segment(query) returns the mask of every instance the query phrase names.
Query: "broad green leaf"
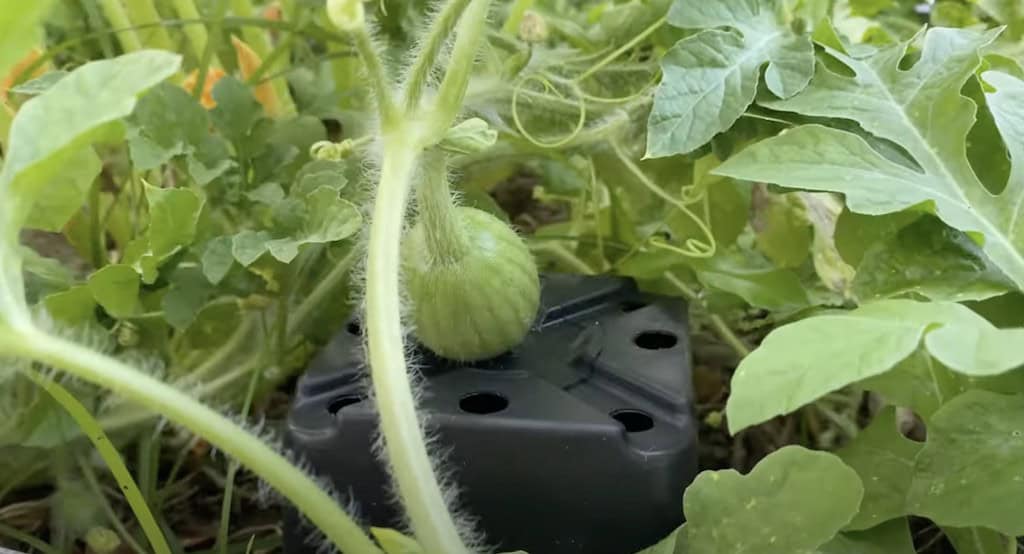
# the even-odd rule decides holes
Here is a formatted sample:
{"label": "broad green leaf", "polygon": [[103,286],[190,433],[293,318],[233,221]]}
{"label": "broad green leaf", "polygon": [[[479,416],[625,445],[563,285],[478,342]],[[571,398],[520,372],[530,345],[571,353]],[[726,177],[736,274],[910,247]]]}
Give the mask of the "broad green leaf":
{"label": "broad green leaf", "polygon": [[[211,117],[218,130],[227,138],[238,147],[245,149],[251,146],[248,140],[255,124],[262,117],[263,109],[252,93],[249,87],[234,77],[227,76],[217,81],[211,93],[217,105],[210,112]],[[240,155],[252,155],[256,152],[240,152]]]}
{"label": "broad green leaf", "polygon": [[1019,516],[1020,499],[1024,494],[1024,395],[1003,395],[975,389],[957,397],[937,411],[928,425],[928,439],[916,460],[915,475],[908,494],[908,507],[912,513],[927,517],[940,525],[959,527],[987,527],[1012,536],[1024,535],[1024,521]]}
{"label": "broad green leaf", "polygon": [[150,222],[145,234],[127,246],[123,262],[129,264],[141,275],[144,283],[151,283],[156,280],[158,267],[167,259],[192,243],[195,237],[196,229],[203,206],[204,200],[190,189],[164,189],[145,184],[145,193],[149,208]]}
{"label": "broad green leaf", "polygon": [[194,268],[177,269],[171,277],[171,284],[168,290],[161,300],[161,304],[164,314],[164,318],[168,323],[179,331],[187,329],[196,319],[198,315],[214,293],[214,289],[198,269]]}
{"label": "broad green leaf", "polygon": [[142,98],[129,120],[130,139],[129,144],[131,156],[136,169],[142,171],[157,168],[177,156],[190,154],[201,147],[209,133],[210,120],[206,110],[188,93],[182,87],[163,82]]}
{"label": "broad green leaf", "polygon": [[174,73],[180,64],[180,56],[168,52],[143,50],[113,59],[90,62],[80,67],[58,82],[43,94],[28,101],[19,110],[11,128],[11,143],[0,178],[0,188],[6,188],[22,202],[32,203],[39,192],[54,176],[64,172],[65,167],[82,148],[101,138],[109,138],[113,129],[108,125],[126,116],[133,110],[139,94]]}
{"label": "broad green leaf", "polygon": [[347,238],[355,233],[361,228],[362,220],[359,210],[355,205],[339,197],[336,189],[330,186],[321,186],[305,197],[304,202],[306,210],[301,227],[288,237],[269,241],[266,246],[272,256],[283,263],[290,263],[298,254],[300,247],[307,244],[335,242]]}
{"label": "broad green leaf", "polygon": [[221,236],[213,239],[207,244],[201,257],[201,261],[203,272],[207,279],[214,285],[219,284],[229,272],[234,262],[234,257],[232,251],[233,239],[229,236]]}
{"label": "broad green leaf", "polygon": [[[863,487],[857,474],[833,454],[812,451],[796,446],[787,446],[769,455],[745,476],[733,470],[705,471],[688,487],[684,495],[684,511],[688,520],[683,529],[687,554],[810,554],[833,537],[855,516],[863,494]],[[822,494],[825,482],[828,494]]]}
{"label": "broad green leaf", "polygon": [[1008,292],[1016,288],[981,251],[980,247],[966,234],[946,226],[932,217],[925,217],[902,229],[885,241],[877,243],[867,251],[857,271],[853,285],[855,294],[863,301],[910,294],[918,294],[932,300],[946,300],[953,301],[980,300]]}
{"label": "broad green leaf", "polygon": [[856,266],[860,264],[866,252],[874,245],[894,235],[901,229],[924,215],[924,211],[908,210],[875,216],[864,215],[846,210],[839,217],[837,221],[834,236],[836,247],[842,257],[847,263]]}
{"label": "broad green leaf", "polygon": [[[1011,168],[1006,192],[1007,198],[1019,202],[1024,198],[1024,81],[1001,72],[987,71],[982,76],[985,82],[996,90],[985,96],[994,121],[1004,139],[1011,161]],[[1018,215],[1021,208],[1017,205],[1014,215]],[[1012,223],[1018,223],[1015,218]]]}
{"label": "broad green leaf", "polygon": [[930,354],[945,366],[963,374],[977,377],[997,375],[1024,364],[1024,353],[1018,346],[1024,339],[1024,329],[998,329],[974,312],[959,304],[942,302],[924,303],[905,300],[886,300],[865,305],[855,310],[812,317],[776,329],[766,337],[759,348],[741,362],[733,377],[727,411],[730,430],[734,432],[796,409],[828,393],[859,381],[885,373],[915,352],[922,343]]}
{"label": "broad green leaf", "polygon": [[[139,94],[174,73],[180,64],[180,56],[168,52],[140,51],[113,59],[86,63],[56,83],[45,92],[22,105],[12,123],[10,131],[10,144],[0,176],[0,263],[0,312],[4,321],[28,320],[15,234],[32,211],[32,206],[42,191],[75,160],[88,145],[101,139],[110,138],[118,120],[132,112]],[[31,8],[4,10],[0,20],[8,23],[7,15],[26,18],[18,23],[23,27],[12,33],[0,32],[3,41],[13,41],[12,48],[20,49],[19,39],[36,18]],[[3,57],[9,54],[7,48],[0,48]]]}
{"label": "broad green leaf", "polygon": [[89,190],[102,168],[102,162],[91,147],[85,147],[70,153],[60,172],[52,176],[36,197],[29,214],[24,224],[27,227],[56,232],[61,231],[75,213],[82,208]]}
{"label": "broad green leaf", "polygon": [[733,249],[720,253],[707,260],[691,262],[700,281],[705,287],[735,294],[753,306],[774,310],[793,310],[805,307],[809,304],[808,296],[796,274],[792,270],[776,268],[756,254],[742,252],[737,249]]}
{"label": "broad green leaf", "polygon": [[256,231],[246,230],[238,233],[232,237],[232,242],[231,249],[232,255],[243,267],[248,267],[267,251],[267,244],[272,238],[268,232],[264,231]]}
{"label": "broad green leaf", "polygon": [[894,408],[890,407],[878,413],[870,425],[864,430],[848,445],[835,453],[859,475],[864,486],[864,495],[858,514],[847,526],[847,530],[858,531],[868,529],[880,524],[906,515],[906,496],[914,471],[914,458],[923,446],[910,440],[899,433]]}
{"label": "broad green leaf", "polygon": [[869,530],[853,532],[844,532],[818,550],[818,554],[916,554],[907,520],[901,518],[880,525]]}
{"label": "broad green leaf", "polygon": [[689,152],[705,144],[717,134],[730,128],[754,100],[762,68],[766,63],[765,80],[768,90],[782,99],[797,93],[810,81],[814,64],[813,47],[809,37],[794,34],[775,9],[775,2],[770,0],[738,0],[727,2],[709,2],[701,0],[675,0],[669,12],[669,22],[678,27],[703,30],[680,41],[665,54],[661,63],[663,75],[648,122],[647,157],[660,157]]}
{"label": "broad green leaf", "polygon": [[907,407],[927,422],[933,413],[944,403],[967,389],[969,378],[951,371],[936,360],[932,356],[925,348],[920,348],[909,357],[900,362],[890,370],[880,375],[863,380],[858,385],[879,394],[893,405]]}
{"label": "broad green leaf", "polygon": [[[816,125],[801,126],[755,145],[726,161],[717,172],[737,178],[775,183],[782,186],[844,193],[850,210],[871,215],[891,213],[925,202],[932,204],[937,215],[951,227],[984,236],[983,252],[1019,287],[1024,287],[1024,238],[1017,225],[1024,194],[1024,180],[1011,181],[1000,195],[992,195],[977,178],[966,157],[966,136],[975,120],[975,106],[959,92],[981,62],[977,51],[993,40],[995,34],[940,28],[928,30],[919,59],[909,70],[900,69],[907,42],[882,50],[861,60],[830,50],[830,54],[847,66],[854,76],[838,75],[822,68],[808,87],[791,99],[767,102],[773,108],[815,116],[845,118],[857,121],[865,130],[903,146],[921,169],[908,167],[886,159],[855,134]],[[1024,88],[1012,85],[1004,91],[1011,98]],[[1007,135],[1011,155],[1020,150]]]}
{"label": "broad green leaf", "polygon": [[43,304],[52,318],[66,325],[75,326],[93,320],[96,303],[92,294],[87,285],[78,285],[67,290],[46,296],[43,300]]}
{"label": "broad green leaf", "polygon": [[124,317],[137,312],[140,283],[139,274],[128,265],[116,264],[104,267],[89,276],[88,287],[97,303],[102,306],[112,317]]}

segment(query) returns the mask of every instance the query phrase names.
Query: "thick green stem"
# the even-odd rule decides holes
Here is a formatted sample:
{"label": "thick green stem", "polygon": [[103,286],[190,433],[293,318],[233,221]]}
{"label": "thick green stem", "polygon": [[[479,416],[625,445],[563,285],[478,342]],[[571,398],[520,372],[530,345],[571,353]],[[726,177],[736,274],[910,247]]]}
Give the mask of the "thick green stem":
{"label": "thick green stem", "polygon": [[397,125],[400,116],[392,94],[392,83],[385,73],[383,65],[365,25],[361,25],[350,33],[354,46],[363,62],[370,84],[371,92],[377,103],[382,129],[387,130]]}
{"label": "thick green stem", "polygon": [[175,48],[168,32],[161,24],[162,19],[152,0],[124,0],[128,16],[136,28],[136,32],[141,42],[145,47],[173,51]]}
{"label": "thick green stem", "polygon": [[15,330],[8,328],[0,332],[0,353],[31,359],[61,369],[78,378],[96,384],[165,416],[171,421],[202,437],[249,468],[278,490],[327,535],[332,542],[344,552],[380,553],[375,544],[339,506],[337,502],[283,456],[228,418],[161,381],[102,354],[29,326]]}
{"label": "thick green stem", "polygon": [[142,49],[142,45],[136,32],[132,27],[132,24],[124,7],[120,0],[100,0],[100,5],[103,11],[104,16],[115,30],[115,33],[124,52],[132,52]]}
{"label": "thick green stem", "polygon": [[425,176],[417,189],[417,200],[418,216],[426,234],[427,246],[436,262],[442,264],[453,264],[464,256],[468,247],[464,232],[454,214],[454,207],[448,182],[447,167],[447,154],[437,149],[424,153],[421,163],[421,173]]}
{"label": "thick green stem", "polygon": [[[194,0],[173,0],[173,5],[175,10],[179,17],[183,20],[196,22],[183,25],[182,29],[187,36],[197,60],[201,60],[206,50],[209,39],[208,31],[204,23],[201,22],[202,17],[195,4]],[[216,66],[221,65],[214,53],[211,63]]]}
{"label": "thick green stem", "polygon": [[437,61],[437,57],[470,0],[447,0],[429,27],[429,33],[421,43],[405,85],[405,105],[407,110],[412,111],[418,108],[423,95],[429,84],[430,75]]}
{"label": "thick green stem", "polygon": [[417,538],[425,552],[455,554],[467,552],[449,511],[426,448],[424,433],[418,419],[405,356],[400,299],[400,243],[410,185],[419,150],[413,130],[400,128],[384,136],[383,166],[374,206],[370,232],[366,284],[366,323],[372,382],[377,401],[384,444],[393,477]]}

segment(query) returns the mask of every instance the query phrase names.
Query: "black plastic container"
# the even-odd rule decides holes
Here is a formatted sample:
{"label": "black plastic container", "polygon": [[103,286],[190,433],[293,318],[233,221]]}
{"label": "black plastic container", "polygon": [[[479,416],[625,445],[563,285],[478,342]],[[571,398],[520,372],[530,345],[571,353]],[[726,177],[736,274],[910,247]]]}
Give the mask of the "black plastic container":
{"label": "black plastic container", "polygon": [[[523,549],[532,554],[629,554],[658,541],[682,523],[682,493],[697,473],[696,424],[692,414],[691,362],[685,304],[679,300],[640,294],[631,281],[616,278],[546,275],[543,280],[542,308],[534,330],[516,351],[483,363],[463,365],[421,354],[424,391],[421,408],[460,490],[460,506],[477,518],[489,541],[505,550]],[[364,392],[365,368],[358,323],[354,322],[328,345],[300,381],[288,424],[288,443],[357,505],[365,522],[378,526],[403,528],[385,470],[371,452],[377,433],[375,416]],[[286,516],[285,551],[292,554],[314,551],[303,543],[308,535],[292,512]]]}

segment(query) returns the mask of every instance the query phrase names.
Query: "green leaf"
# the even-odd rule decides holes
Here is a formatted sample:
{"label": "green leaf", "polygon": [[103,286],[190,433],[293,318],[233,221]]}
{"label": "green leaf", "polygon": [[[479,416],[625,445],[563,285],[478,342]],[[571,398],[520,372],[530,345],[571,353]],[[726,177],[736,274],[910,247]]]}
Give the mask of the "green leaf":
{"label": "green leaf", "polygon": [[43,94],[26,102],[18,112],[11,127],[11,142],[0,177],[0,188],[7,188],[18,200],[31,204],[55,175],[63,173],[67,164],[77,159],[82,148],[95,141],[112,137],[110,124],[131,113],[140,93],[173,74],[180,64],[180,56],[168,52],[143,50],[113,59],[90,62],[80,67],[54,85]]}
{"label": "green leaf", "polygon": [[171,285],[161,300],[161,306],[164,313],[164,318],[170,325],[179,330],[185,330],[195,321],[197,316],[214,293],[214,289],[198,269],[194,268],[177,269],[171,277]]}
{"label": "green leaf", "polygon": [[248,267],[253,263],[267,251],[267,244],[271,239],[270,233],[263,231],[257,231],[245,230],[233,235],[231,249],[232,255],[243,267]]}
{"label": "green leaf", "polygon": [[[746,477],[733,470],[705,471],[688,487],[684,495],[684,511],[688,518],[683,530],[687,554],[810,554],[835,536],[855,515],[864,492],[858,475],[833,454],[811,451],[799,446],[788,446],[768,455]],[[822,494],[822,483],[828,483],[828,494]]]}
{"label": "green leaf", "polygon": [[926,421],[944,403],[967,389],[969,378],[951,371],[935,360],[926,348],[920,348],[909,357],[900,362],[890,370],[880,375],[860,381],[859,386],[883,396],[890,404],[909,408]]}
{"label": "green leaf", "polygon": [[1024,338],[1024,329],[999,329],[968,308],[954,303],[924,303],[905,300],[886,300],[865,305],[855,310],[808,318],[776,329],[766,337],[759,348],[741,362],[732,379],[732,391],[727,406],[729,428],[733,432],[794,410],[828,393],[859,381],[885,373],[916,351],[922,342],[929,353],[944,365],[965,375],[978,376],[997,375],[1024,364],[1024,353],[1018,346]]}
{"label": "green leaf", "polygon": [[191,153],[201,148],[209,132],[210,121],[207,112],[192,96],[179,86],[162,82],[141,99],[129,120],[130,139],[129,143],[132,160],[137,170],[144,171],[157,168],[175,157]]}
{"label": "green leaf", "polygon": [[1019,500],[1024,494],[1024,395],[1003,395],[975,389],[957,397],[937,411],[928,426],[928,439],[916,460],[915,475],[908,494],[908,506],[913,513],[930,518],[938,524],[957,527],[987,527],[1011,536],[1024,535],[1024,523],[1019,516]]}
{"label": "green leaf", "polygon": [[272,240],[266,243],[266,247],[272,256],[283,263],[290,263],[298,254],[299,250],[303,245],[333,242],[348,238],[361,228],[362,220],[359,210],[355,205],[339,197],[336,189],[330,186],[321,186],[304,198],[305,214],[300,228],[289,237]]}
{"label": "green leaf", "polygon": [[798,93],[810,80],[814,67],[813,47],[809,37],[795,35],[775,11],[773,2],[766,0],[737,0],[733,2],[708,2],[701,0],[675,0],[669,12],[669,22],[678,27],[703,30],[680,41],[665,54],[661,64],[663,75],[648,122],[647,157],[660,157],[689,152],[705,144],[717,134],[730,128],[754,100],[762,66],[768,64],[764,79],[769,91],[783,99]]}
{"label": "green leaf", "polygon": [[879,412],[869,426],[864,430],[848,445],[835,453],[859,475],[864,486],[864,495],[858,514],[847,526],[847,530],[858,531],[868,529],[885,522],[906,515],[906,497],[914,471],[914,459],[923,446],[910,440],[899,433],[894,408],[890,407]]}
{"label": "green leaf", "polygon": [[747,253],[734,249],[720,253],[708,260],[691,262],[701,283],[706,287],[732,293],[742,298],[752,306],[779,311],[793,310],[805,307],[809,304],[808,296],[798,277],[793,271],[774,267],[754,253]]}
{"label": "green leaf", "polygon": [[857,270],[853,285],[855,294],[862,300],[866,300],[911,294],[919,294],[929,299],[954,301],[979,300],[1003,294],[1016,288],[982,252],[980,247],[966,234],[946,226],[933,217],[925,217],[905,227],[885,241],[877,243],[868,250]]}
{"label": "green leaf", "polygon": [[232,251],[233,245],[233,239],[229,236],[220,236],[211,240],[206,246],[201,257],[201,263],[203,272],[209,282],[215,285],[220,283],[229,272],[234,262],[234,256]]}
{"label": "green leaf", "polygon": [[132,266],[142,277],[144,282],[151,283],[155,281],[158,268],[163,262],[183,248],[189,246],[194,240],[197,226],[204,202],[196,193],[189,189],[164,189],[145,184],[145,193],[149,207],[150,222],[145,235],[132,242],[126,249],[124,261]]}
{"label": "green leaf", "polygon": [[901,229],[924,215],[924,211],[908,210],[875,216],[864,215],[846,210],[837,219],[834,236],[836,247],[844,260],[848,263],[855,266],[860,264],[866,252],[874,245],[894,235]]}
{"label": "green leaf", "polygon": [[869,530],[854,532],[844,532],[818,550],[818,554],[915,554],[915,550],[906,518],[901,518],[880,525]]}
{"label": "green leaf", "polygon": [[346,165],[343,161],[325,160],[317,159],[305,164],[296,175],[295,183],[290,192],[293,196],[304,197],[321,187],[330,187],[340,192],[347,184]]}
{"label": "green leaf", "polygon": [[67,325],[74,326],[93,320],[96,303],[92,294],[87,285],[78,285],[67,290],[44,297],[43,304],[52,318]]}
{"label": "green leaf", "polygon": [[96,302],[104,308],[111,316],[119,318],[132,315],[138,311],[138,298],[140,286],[139,274],[128,265],[115,264],[107,266],[93,273],[88,280],[88,288]]}
{"label": "green leaf", "polygon": [[[799,127],[757,144],[726,161],[717,171],[732,177],[773,183],[788,187],[845,193],[849,209],[871,215],[895,212],[922,203],[930,203],[939,217],[951,227],[984,236],[983,250],[1018,287],[1024,287],[1024,238],[1017,225],[1024,198],[1024,178],[1011,181],[1000,195],[992,195],[977,178],[966,157],[966,136],[975,120],[975,105],[959,91],[981,62],[977,50],[991,42],[996,34],[938,28],[927,31],[919,60],[907,71],[899,68],[908,43],[896,45],[859,60],[832,50],[828,52],[854,72],[853,77],[820,70],[805,91],[787,100],[768,102],[769,107],[815,116],[845,118],[857,121],[865,130],[903,146],[921,169],[911,168],[886,159],[857,135],[816,125]],[[1022,103],[1024,88],[1015,78],[997,76],[996,81],[1003,85],[1003,104]],[[1013,145],[1017,137],[1006,135],[1012,157],[1024,147]],[[1010,125],[994,111],[1001,130]],[[1000,104],[1000,98],[990,99],[993,104]]]}
{"label": "green leaf", "polygon": [[26,227],[55,232],[61,231],[74,214],[81,209],[93,182],[102,169],[101,161],[92,148],[86,147],[70,153],[61,172],[51,177],[50,181],[45,184],[33,203],[31,211],[24,223]]}
{"label": "green leaf", "polygon": [[246,147],[250,146],[248,139],[256,122],[262,118],[263,111],[262,107],[253,95],[249,87],[237,79],[231,76],[225,76],[216,83],[212,91],[212,95],[217,105],[210,112],[211,117],[217,129],[237,147]]}

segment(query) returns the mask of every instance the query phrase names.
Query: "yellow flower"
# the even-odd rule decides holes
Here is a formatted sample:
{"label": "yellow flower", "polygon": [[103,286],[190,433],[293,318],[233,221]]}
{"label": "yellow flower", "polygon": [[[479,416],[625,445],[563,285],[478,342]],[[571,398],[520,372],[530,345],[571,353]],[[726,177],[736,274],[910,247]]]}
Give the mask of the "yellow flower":
{"label": "yellow flower", "polygon": [[[207,71],[202,93],[200,97],[200,101],[201,105],[208,109],[215,107],[216,103],[212,96],[212,90],[214,86],[221,78],[225,76],[225,72],[219,68],[211,67]],[[182,84],[183,88],[192,93],[193,93],[198,81],[198,70],[193,70],[186,78]]]}
{"label": "yellow flower", "polygon": [[[247,80],[262,66],[262,60],[251,47],[239,38],[232,36],[232,44],[236,52],[237,62],[243,78]],[[269,80],[264,79],[254,87],[254,95],[269,116],[276,117],[281,114],[281,103],[276,91]]]}

